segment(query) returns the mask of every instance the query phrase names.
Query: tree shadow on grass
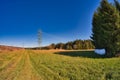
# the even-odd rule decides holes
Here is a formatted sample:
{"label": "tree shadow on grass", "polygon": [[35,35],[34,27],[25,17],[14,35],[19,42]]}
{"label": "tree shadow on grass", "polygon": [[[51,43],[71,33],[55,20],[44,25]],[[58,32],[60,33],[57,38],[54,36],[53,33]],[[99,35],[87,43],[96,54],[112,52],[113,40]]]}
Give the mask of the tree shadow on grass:
{"label": "tree shadow on grass", "polygon": [[56,52],[55,54],[63,55],[68,56],[75,57],[79,57],[92,58],[105,58],[105,55],[100,55],[93,52],[95,51],[62,51],[60,52]]}

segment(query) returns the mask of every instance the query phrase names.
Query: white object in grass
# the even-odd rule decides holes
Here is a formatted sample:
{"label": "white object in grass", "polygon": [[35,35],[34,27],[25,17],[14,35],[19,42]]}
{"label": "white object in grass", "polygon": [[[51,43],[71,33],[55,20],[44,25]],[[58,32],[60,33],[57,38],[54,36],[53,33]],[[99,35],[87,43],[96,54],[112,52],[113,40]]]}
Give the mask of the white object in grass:
{"label": "white object in grass", "polygon": [[105,54],[105,49],[95,49],[94,51],[96,54],[103,55]]}

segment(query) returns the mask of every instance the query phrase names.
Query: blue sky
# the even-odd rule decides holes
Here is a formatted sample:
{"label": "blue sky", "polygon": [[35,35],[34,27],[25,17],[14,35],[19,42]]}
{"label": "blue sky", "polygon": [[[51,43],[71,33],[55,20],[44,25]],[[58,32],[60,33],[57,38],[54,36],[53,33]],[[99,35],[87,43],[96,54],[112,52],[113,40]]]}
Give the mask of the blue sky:
{"label": "blue sky", "polygon": [[[37,43],[37,33],[38,29],[41,29],[43,31],[42,40],[42,44],[43,46],[46,45],[53,43],[64,42],[71,41],[77,39],[90,39],[92,26],[91,24],[92,22],[92,16],[94,12],[99,5],[100,0],[0,0],[0,44],[6,45],[19,46],[23,46],[23,43],[27,48],[27,46],[31,47],[34,46],[38,46]],[[109,0],[111,1],[113,0]]]}

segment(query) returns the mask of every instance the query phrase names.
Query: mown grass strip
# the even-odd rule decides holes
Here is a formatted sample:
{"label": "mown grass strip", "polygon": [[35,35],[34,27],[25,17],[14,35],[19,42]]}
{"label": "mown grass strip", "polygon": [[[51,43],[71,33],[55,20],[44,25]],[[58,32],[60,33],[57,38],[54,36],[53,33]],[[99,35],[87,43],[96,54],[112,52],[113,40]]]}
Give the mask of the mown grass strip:
{"label": "mown grass strip", "polygon": [[45,80],[62,80],[62,78],[56,73],[52,71],[52,70],[41,64],[36,63],[33,58],[32,54],[35,54],[31,52],[30,58],[31,62],[31,63],[36,71],[37,71],[40,76],[43,76],[41,77]]}

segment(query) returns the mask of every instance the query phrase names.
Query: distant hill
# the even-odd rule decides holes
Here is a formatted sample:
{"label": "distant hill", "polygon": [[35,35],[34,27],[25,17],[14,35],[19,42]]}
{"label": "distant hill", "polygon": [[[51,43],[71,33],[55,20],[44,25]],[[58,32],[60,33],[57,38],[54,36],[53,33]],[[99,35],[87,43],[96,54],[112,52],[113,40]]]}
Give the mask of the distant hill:
{"label": "distant hill", "polygon": [[1,45],[0,46],[0,51],[8,51],[21,50],[25,48],[11,46]]}

